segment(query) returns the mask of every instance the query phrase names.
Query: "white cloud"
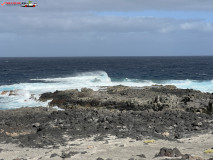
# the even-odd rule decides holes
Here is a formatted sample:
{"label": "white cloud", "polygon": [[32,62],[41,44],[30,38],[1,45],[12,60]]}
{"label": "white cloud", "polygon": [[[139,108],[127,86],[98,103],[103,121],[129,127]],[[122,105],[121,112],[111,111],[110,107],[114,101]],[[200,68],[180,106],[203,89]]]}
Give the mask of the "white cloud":
{"label": "white cloud", "polygon": [[0,19],[5,23],[1,23],[0,28],[0,32],[24,33],[28,33],[33,32],[31,33],[58,32],[140,32],[149,33],[153,32],[166,33],[184,31],[194,31],[209,32],[213,32],[213,23],[211,23],[199,20],[177,20],[169,18],[140,17],[110,16],[100,16],[89,14],[82,14],[84,15],[79,14],[65,13],[67,14],[62,13],[58,13],[53,15],[33,14],[23,15],[25,14],[20,14],[15,17],[10,16],[12,17],[8,18],[6,16]]}
{"label": "white cloud", "polygon": [[[198,11],[196,10],[205,11],[212,11],[213,9],[213,1],[211,0],[50,0],[41,0],[43,1],[37,0],[33,1],[38,3],[38,8],[37,6],[34,10],[47,12],[48,11],[58,11],[62,12],[67,11],[104,11],[134,11],[155,10],[168,10],[172,11],[176,10],[187,11]],[[4,7],[0,6],[1,10],[5,10],[5,5]],[[0,4],[1,3],[5,2],[2,0],[0,0]],[[15,1],[19,1],[17,0],[12,0]],[[28,9],[31,10],[33,9]]]}
{"label": "white cloud", "polygon": [[[43,0],[38,2],[39,6],[35,8],[7,7],[0,6],[0,46],[4,55],[16,56],[18,51],[20,55],[27,56],[42,56],[46,54],[50,56],[89,55],[171,55],[187,54],[192,55],[212,54],[213,28],[213,23],[194,19],[182,19],[164,18],[133,16],[128,16],[128,13],[123,16],[96,14],[94,12],[111,11],[118,12],[152,10],[165,10],[172,11],[176,10],[183,11],[207,11],[212,12],[213,8],[213,0],[123,0]],[[32,50],[31,44],[37,46]],[[23,50],[22,44],[27,47]]]}
{"label": "white cloud", "polygon": [[191,10],[202,10],[206,11],[207,10],[212,11],[213,7],[213,1],[211,0],[60,0],[62,1],[56,0],[51,0],[51,2],[48,0],[37,1],[41,5],[39,6],[41,9],[52,10],[57,9],[62,11],[65,10],[69,9],[71,11],[133,11],[154,10],[182,10],[186,11]]}

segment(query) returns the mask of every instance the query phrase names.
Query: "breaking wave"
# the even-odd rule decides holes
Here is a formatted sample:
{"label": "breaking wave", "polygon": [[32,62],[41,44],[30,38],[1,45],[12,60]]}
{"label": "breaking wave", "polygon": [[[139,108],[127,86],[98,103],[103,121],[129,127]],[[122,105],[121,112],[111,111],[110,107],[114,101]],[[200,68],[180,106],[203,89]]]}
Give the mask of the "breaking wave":
{"label": "breaking wave", "polygon": [[101,87],[105,86],[126,85],[124,86],[140,87],[149,86],[157,84],[168,85],[174,85],[180,88],[187,89],[187,88],[199,90],[203,92],[208,92],[213,93],[213,80],[206,81],[188,80],[190,79],[184,80],[162,80],[158,81],[148,80],[132,79],[126,78],[118,80],[112,80],[105,71],[95,71],[93,72],[87,72],[79,73],[69,77],[64,78],[62,77],[57,78],[35,79],[31,79],[32,83],[22,83],[10,85],[6,85],[0,86],[0,109],[10,109],[23,107],[46,106],[48,105],[48,102],[42,102],[38,101],[39,95],[46,92],[53,92],[57,90],[80,89],[85,87],[90,88],[97,90]]}

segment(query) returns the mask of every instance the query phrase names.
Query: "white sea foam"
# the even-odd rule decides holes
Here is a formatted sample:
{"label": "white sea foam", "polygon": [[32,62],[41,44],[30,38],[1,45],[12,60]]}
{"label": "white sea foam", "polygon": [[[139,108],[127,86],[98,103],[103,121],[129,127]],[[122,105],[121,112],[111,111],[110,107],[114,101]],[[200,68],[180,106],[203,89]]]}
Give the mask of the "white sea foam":
{"label": "white sea foam", "polygon": [[65,110],[58,107],[59,106],[55,106],[51,108],[58,110],[56,111],[65,111]]}
{"label": "white sea foam", "polygon": [[212,81],[208,80],[210,81],[205,80],[207,81],[188,80],[169,80],[164,84],[169,85],[174,85],[178,87],[179,88],[188,89],[186,88],[192,89],[199,90],[203,92],[208,92],[212,93],[213,91],[213,85]]}
{"label": "white sea foam", "polygon": [[[88,72],[80,73],[70,77],[62,78],[33,79],[32,78],[32,83],[23,83],[17,84],[0,86],[0,109],[9,109],[23,107],[43,106],[47,106],[49,102],[41,102],[37,100],[40,94],[47,92],[53,92],[57,90],[76,89],[80,89],[85,87],[90,88],[97,90],[102,86],[110,86],[121,85],[137,87],[150,86],[156,84],[170,85],[174,85],[180,88],[185,88],[183,89],[189,88],[199,90],[205,92],[213,92],[213,80],[207,81],[183,80],[171,80],[154,82],[150,80],[145,80],[131,79],[127,78],[121,81],[111,81],[111,79],[106,72],[102,71],[97,71],[93,72]],[[2,91],[11,91],[9,90],[16,91],[16,95],[9,96],[9,92],[1,96]],[[34,80],[41,82],[33,83]]]}
{"label": "white sea foam", "polygon": [[96,81],[101,82],[111,82],[111,80],[107,73],[103,71],[96,71],[94,72],[85,72],[76,74],[75,76],[63,78],[55,78],[39,79],[30,79],[33,80],[38,80],[48,82],[60,82],[71,83],[75,83],[81,81],[82,84],[82,81],[92,82]]}

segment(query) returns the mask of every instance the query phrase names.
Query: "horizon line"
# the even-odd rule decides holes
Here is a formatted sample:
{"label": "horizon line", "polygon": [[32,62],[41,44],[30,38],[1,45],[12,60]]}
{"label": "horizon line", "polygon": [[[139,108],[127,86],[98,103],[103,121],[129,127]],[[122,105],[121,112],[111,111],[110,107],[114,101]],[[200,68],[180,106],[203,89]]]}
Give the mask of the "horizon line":
{"label": "horizon line", "polygon": [[12,56],[8,57],[4,56],[6,57],[3,56],[3,57],[0,56],[0,58],[95,58],[95,57],[100,58],[98,57],[102,58],[107,57],[105,58],[110,57],[213,57],[213,55],[173,55],[175,56],[170,55],[170,56],[163,55],[161,56],[42,56],[44,57],[38,56],[39,57],[33,56],[22,56],[18,57]]}

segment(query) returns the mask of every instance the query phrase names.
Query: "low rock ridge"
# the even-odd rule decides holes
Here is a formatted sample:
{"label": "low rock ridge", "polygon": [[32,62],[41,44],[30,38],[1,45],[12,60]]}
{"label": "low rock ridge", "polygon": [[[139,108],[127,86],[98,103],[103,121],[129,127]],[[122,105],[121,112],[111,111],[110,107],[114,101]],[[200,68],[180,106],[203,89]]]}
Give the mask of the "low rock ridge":
{"label": "low rock ridge", "polygon": [[157,85],[149,87],[137,88],[119,85],[120,86],[107,87],[94,92],[92,89],[82,88],[81,91],[75,90],[56,91],[53,93],[48,92],[41,95],[39,99],[40,101],[44,101],[51,100],[49,104],[51,106],[57,106],[64,109],[70,109],[76,107],[103,107],[109,109],[129,110],[138,111],[150,110],[157,111],[162,111],[167,109],[187,111],[188,112],[202,113],[213,114],[213,94],[207,93],[203,93],[199,91],[190,89],[179,89],[174,86],[169,85],[165,86]]}

